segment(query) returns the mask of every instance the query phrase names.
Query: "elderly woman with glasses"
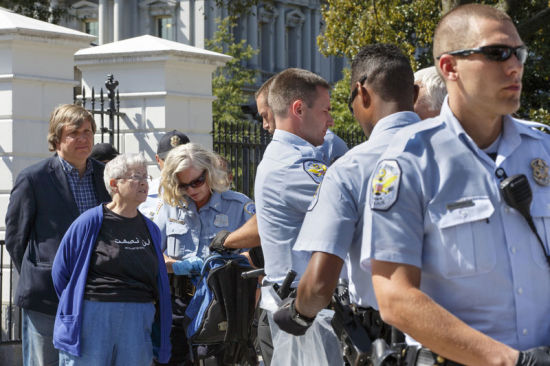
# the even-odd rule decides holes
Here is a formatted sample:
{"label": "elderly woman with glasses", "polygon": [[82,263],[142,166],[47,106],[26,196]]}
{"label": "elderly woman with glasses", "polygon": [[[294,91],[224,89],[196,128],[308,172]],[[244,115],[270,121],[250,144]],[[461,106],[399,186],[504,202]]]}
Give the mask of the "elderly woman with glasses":
{"label": "elderly woman with glasses", "polygon": [[130,155],[122,154],[107,163],[104,173],[105,184],[113,202],[100,205],[85,212],[71,225],[62,240],[53,264],[52,275],[55,289],[60,299],[54,326],[54,346],[60,350],[60,365],[135,365],[150,366],[154,356],[160,362],[168,361],[170,354],[171,305],[169,284],[161,247],[161,235],[157,226],[137,211],[138,205],[146,200],[148,189],[148,179],[146,161],[142,155]]}

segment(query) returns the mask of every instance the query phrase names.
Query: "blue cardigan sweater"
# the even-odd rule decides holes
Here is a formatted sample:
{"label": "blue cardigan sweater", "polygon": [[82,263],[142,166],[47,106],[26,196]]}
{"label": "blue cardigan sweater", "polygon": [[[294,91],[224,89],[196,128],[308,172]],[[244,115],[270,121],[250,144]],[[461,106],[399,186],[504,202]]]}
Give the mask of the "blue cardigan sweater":
{"label": "blue cardigan sweater", "polygon": [[[80,356],[80,333],[82,317],[82,304],[91,255],[95,245],[103,220],[103,209],[100,205],[85,212],[74,221],[65,234],[61,242],[53,263],[52,272],[53,283],[59,300],[54,327],[53,342],[55,347],[76,356]],[[158,260],[159,268],[158,285],[160,314],[156,315],[152,335],[154,355],[159,362],[164,363],[169,361],[171,348],[170,337],[171,321],[172,317],[169,282],[160,244],[161,238],[159,228],[151,221],[144,217],[147,227],[152,239]]]}

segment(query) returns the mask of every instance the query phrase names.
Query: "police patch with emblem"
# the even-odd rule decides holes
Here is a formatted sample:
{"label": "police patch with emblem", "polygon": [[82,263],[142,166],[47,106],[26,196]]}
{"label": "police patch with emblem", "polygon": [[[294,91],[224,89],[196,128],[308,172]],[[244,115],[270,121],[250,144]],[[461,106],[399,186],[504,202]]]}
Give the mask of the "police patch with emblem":
{"label": "police patch with emblem", "polygon": [[372,180],[372,188],[370,192],[369,203],[371,209],[384,211],[389,209],[397,200],[401,174],[401,170],[396,160],[384,160],[380,162],[375,170],[375,174]]}
{"label": "police patch with emblem", "polygon": [[253,202],[248,202],[244,207],[244,209],[248,214],[253,215],[256,213],[255,207],[255,203]]}
{"label": "police patch with emblem", "polygon": [[315,160],[308,160],[303,162],[303,167],[306,172],[317,184],[321,183],[322,180],[326,172],[327,168],[327,166],[323,163],[319,161]]}
{"label": "police patch with emblem", "polygon": [[544,186],[548,186],[550,183],[549,168],[547,164],[542,158],[537,158],[532,160],[530,164],[533,170],[533,178],[538,185]]}

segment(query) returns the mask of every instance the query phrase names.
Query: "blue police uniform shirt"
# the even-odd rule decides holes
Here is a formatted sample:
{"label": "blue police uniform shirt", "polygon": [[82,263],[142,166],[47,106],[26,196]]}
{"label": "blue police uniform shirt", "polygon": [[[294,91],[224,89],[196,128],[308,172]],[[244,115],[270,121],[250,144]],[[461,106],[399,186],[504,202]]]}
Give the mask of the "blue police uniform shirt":
{"label": "blue police uniform shirt", "polygon": [[148,195],[146,201],[139,205],[139,209],[141,213],[147,217],[152,220],[162,205],[162,199],[159,195],[160,177],[156,177],[158,178],[153,179],[149,185],[148,191]]}
{"label": "blue police uniform shirt", "polygon": [[316,190],[324,175],[327,165],[322,151],[303,139],[289,132],[276,129],[271,142],[268,146],[258,167],[255,182],[255,199],[257,211],[258,228],[261,240],[265,263],[266,280],[281,284],[289,268],[294,270],[298,273],[294,284],[298,283],[299,278],[306,268],[310,255],[303,252],[293,252],[292,250],[307,209],[313,198]]}
{"label": "blue police uniform shirt", "polygon": [[419,117],[413,112],[400,112],[388,116],[378,121],[371,134],[369,140],[355,147],[333,164],[328,170],[309,208],[300,231],[294,250],[311,252],[320,251],[335,255],[346,261],[347,273],[349,281],[349,289],[351,302],[364,307],[371,306],[377,308],[370,273],[362,269],[359,262],[361,250],[363,215],[367,190],[367,186],[363,183],[368,181],[378,159],[389,143],[396,131],[405,126],[419,121]]}
{"label": "blue police uniform shirt", "polygon": [[328,129],[325,135],[324,142],[321,146],[316,147],[322,151],[324,159],[330,165],[346,153],[349,149],[345,141]]}
{"label": "blue police uniform shirt", "polygon": [[162,244],[166,254],[172,258],[181,259],[196,256],[204,258],[210,254],[208,247],[211,241],[218,232],[222,230],[234,231],[245,223],[255,212],[255,205],[246,195],[233,191],[226,191],[222,193],[213,192],[209,201],[197,211],[195,204],[190,198],[183,208],[163,203],[153,221],[159,226],[162,236]]}
{"label": "blue police uniform shirt", "polygon": [[[550,237],[550,187],[535,182],[532,165],[535,158],[550,163],[550,136],[532,128],[508,115],[503,118],[503,129],[495,162],[477,146],[454,117],[446,99],[440,116],[402,129],[379,161],[370,181],[364,219],[362,265],[368,267],[371,258],[379,260],[412,265],[421,268],[421,290],[468,325],[495,339],[520,350],[548,344],[550,337],[550,271],[541,247],[522,215],[504,202],[499,191],[499,181],[497,169],[501,168],[507,175],[526,174],[533,192],[531,211],[535,224],[548,253]],[[548,178],[548,172],[543,170],[541,176]]]}

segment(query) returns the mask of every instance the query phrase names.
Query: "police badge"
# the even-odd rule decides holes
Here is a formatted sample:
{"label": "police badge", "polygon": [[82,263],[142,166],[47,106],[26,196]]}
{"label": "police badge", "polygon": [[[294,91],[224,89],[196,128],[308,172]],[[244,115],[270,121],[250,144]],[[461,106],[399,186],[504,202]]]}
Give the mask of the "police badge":
{"label": "police badge", "polygon": [[549,168],[547,164],[542,158],[537,158],[532,160],[530,164],[533,170],[533,178],[537,184],[542,186],[546,186],[550,185]]}
{"label": "police badge", "polygon": [[175,147],[181,144],[181,138],[177,135],[172,135],[170,139],[170,145],[173,147]]}

